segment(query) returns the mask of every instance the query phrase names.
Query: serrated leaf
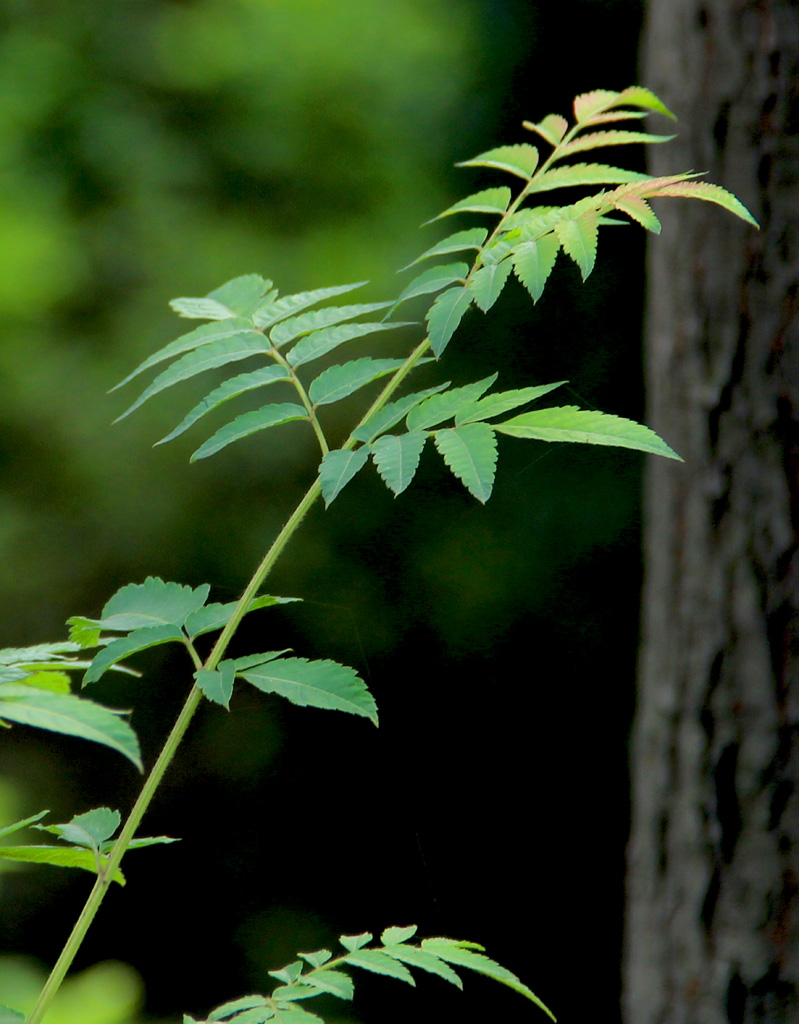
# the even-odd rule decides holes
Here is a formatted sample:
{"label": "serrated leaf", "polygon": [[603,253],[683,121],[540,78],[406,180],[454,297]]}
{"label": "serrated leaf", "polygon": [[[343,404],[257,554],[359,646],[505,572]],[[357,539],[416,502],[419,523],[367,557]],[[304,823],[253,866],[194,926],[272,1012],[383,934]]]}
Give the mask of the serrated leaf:
{"label": "serrated leaf", "polygon": [[474,228],[457,232],[437,243],[400,270],[405,270],[426,259],[455,252],[472,249],[479,250],[488,236],[488,230],[484,228]]}
{"label": "serrated leaf", "polygon": [[106,807],[100,807],[75,816],[67,823],[57,824],[46,826],[36,826],[41,830],[51,832],[67,842],[93,850],[99,850],[103,842],[111,837],[119,827],[121,820],[119,812]]}
{"label": "serrated leaf", "polygon": [[269,971],[269,975],[286,984],[293,984],[301,975],[303,967],[301,961],[297,960],[280,969]]}
{"label": "serrated leaf", "polygon": [[236,318],[229,322],[205,324],[182,336],[167,345],[146,359],[133,371],[111,389],[112,392],[122,387],[144,371],[164,361],[219,341],[232,338],[242,334],[255,333],[250,322],[242,318]]}
{"label": "serrated leaf", "polygon": [[531,242],[523,243],[516,248],[512,257],[513,269],[520,282],[527,290],[535,302],[539,300],[554,266],[561,243],[557,234],[551,233]]}
{"label": "serrated leaf", "polygon": [[42,689],[51,692],[65,694],[69,694],[71,691],[70,677],[63,672],[43,671],[39,671],[23,677],[26,685]]}
{"label": "serrated leaf", "polygon": [[272,282],[256,274],[250,274],[237,277],[218,287],[208,294],[207,298],[214,300],[225,306],[238,315],[244,317],[250,317],[265,295],[272,287]]}
{"label": "serrated leaf", "polygon": [[451,429],[438,430],[434,434],[434,441],[445,462],[452,472],[481,503],[485,503],[490,496],[493,486],[496,469],[496,440],[493,429],[484,423],[474,423]]}
{"label": "serrated leaf", "polygon": [[462,981],[454,970],[428,950],[422,950],[413,946],[397,945],[387,945],[384,951],[388,955],[412,966],[438,976],[459,988],[463,988]]}
{"label": "serrated leaf", "polygon": [[468,286],[474,297],[475,302],[483,312],[487,312],[494,304],[498,298],[510,274],[512,267],[510,260],[505,260],[504,262],[487,265],[477,270],[468,282]]}
{"label": "serrated leaf", "polygon": [[355,935],[343,935],[339,936],[339,941],[348,951],[352,952],[361,948],[371,942],[373,937],[371,933],[366,932]]}
{"label": "serrated leaf", "polygon": [[[322,1018],[292,1003],[283,1005],[278,1001],[275,1009],[274,1020],[279,1024],[324,1024]],[[255,1024],[255,1022],[248,1022],[238,1019],[234,1024]]]}
{"label": "serrated leaf", "polygon": [[313,998],[319,995],[319,991],[306,984],[304,978],[294,984],[289,984],[277,987],[272,991],[271,998],[277,1003],[292,1003],[296,1001]]}
{"label": "serrated leaf", "polygon": [[115,423],[124,419],[155,395],[179,383],[212,369],[258,355],[268,355],[268,346],[264,337],[260,333],[250,330],[206,345],[194,351],[186,353],[159,374],[132,405],[116,418]]}
{"label": "serrated leaf", "polygon": [[408,322],[391,322],[385,321],[341,325],[317,331],[305,336],[297,342],[287,355],[287,361],[295,368],[321,357],[345,342],[371,334],[412,325]]}
{"label": "serrated leaf", "polygon": [[374,973],[395,978],[415,987],[415,981],[409,970],[397,960],[380,951],[360,949],[350,953],[344,958],[346,963]]}
{"label": "serrated leaf", "polygon": [[274,660],[292,649],[288,648],[280,650],[260,653],[241,657],[233,660],[234,665],[237,673],[243,672],[243,670],[262,665]]}
{"label": "serrated leaf", "polygon": [[0,649],[0,666],[12,666],[20,664],[31,664],[56,660],[61,661],[70,661],[69,655],[82,649],[79,644],[69,641],[61,641],[63,642],[39,644],[21,648],[10,648]]}
{"label": "serrated leaf", "polygon": [[575,119],[578,123],[582,123],[588,118],[609,108],[619,99],[619,92],[604,90],[595,90],[576,96],[573,102],[573,108]]}
{"label": "serrated leaf", "polygon": [[461,321],[472,300],[472,294],[467,287],[454,287],[438,295],[435,301],[428,311],[426,319],[431,346],[436,357],[440,357]]}
{"label": "serrated leaf", "polygon": [[537,123],[533,123],[528,121],[523,121],[523,127],[529,130],[534,131],[542,137],[553,146],[558,145],[568,129],[568,122],[561,115],[551,114],[546,116],[543,120]]}
{"label": "serrated leaf", "polygon": [[319,467],[319,476],[322,494],[327,508],[366,463],[368,458],[368,451],[365,447],[353,451],[349,450],[334,450],[326,453]]}
{"label": "serrated leaf", "polygon": [[397,496],[407,488],[415,475],[427,437],[426,432],[408,432],[397,436],[386,434],[377,439],[371,447],[371,454],[379,474],[387,486]]}
{"label": "serrated leaf", "polygon": [[525,413],[499,424],[494,424],[494,429],[502,433],[517,437],[553,441],[572,442],[629,448],[682,461],[678,455],[650,428],[630,420],[609,414],[570,407],[557,407]]}
{"label": "serrated leaf", "polygon": [[498,147],[485,152],[472,159],[455,164],[460,167],[482,166],[503,170],[527,180],[531,178],[536,168],[539,158],[538,150],[534,146],[527,144],[518,144]]}
{"label": "serrated leaf", "polygon": [[269,1001],[264,997],[260,995],[251,995],[232,1000],[223,1004],[218,1007],[209,1015],[208,1020],[215,1022],[220,1021],[237,1013],[246,1010],[258,1007],[266,1007]]}
{"label": "serrated leaf", "polygon": [[625,183],[653,180],[650,175],[604,164],[574,164],[562,167],[555,167],[542,173],[535,178],[527,190],[528,194],[567,187]]}
{"label": "serrated leaf", "polygon": [[0,720],[16,722],[63,734],[77,736],[115,749],[133,762],[141,772],[142,768],[138,742],[134,732],[128,724],[120,719],[117,713],[99,704],[71,695],[53,694],[20,684],[4,684],[0,689]]}
{"label": "serrated leaf", "polygon": [[25,819],[0,827],[0,837],[10,835],[41,820],[45,816],[50,813],[47,809],[31,816]]}
{"label": "serrated leaf", "polygon": [[279,694],[295,704],[351,713],[368,718],[377,726],[378,721],[376,704],[365,684],[353,669],[329,660],[310,661],[302,658],[288,658],[271,661],[266,665],[241,672],[244,678],[263,692]]}
{"label": "serrated leaf", "polygon": [[392,306],[392,301],[375,303],[360,304],[338,307],[326,307],[283,320],[270,331],[269,336],[272,343],[279,348],[303,335],[332,326],[364,314],[377,311]]}
{"label": "serrated leaf", "polygon": [[655,94],[648,89],[640,86],[630,86],[620,92],[614,106],[634,106],[661,113],[676,121],[675,116]]}
{"label": "serrated leaf", "polygon": [[374,359],[370,357],[364,357],[343,364],[331,366],[320,374],[309,386],[309,396],[315,407],[336,402],[346,397],[375,380],[405,365],[404,359]]}
{"label": "serrated leaf", "polygon": [[455,421],[458,426],[469,423],[482,421],[501,414],[519,406],[535,400],[567,382],[559,382],[492,394],[475,401],[471,404],[464,407],[456,414]]}
{"label": "serrated leaf", "polygon": [[479,381],[432,396],[412,409],[407,416],[406,425],[410,431],[430,428],[456,416],[459,411],[473,405],[496,381],[498,374],[495,373]]}
{"label": "serrated leaf", "polygon": [[681,197],[698,199],[717,204],[755,227],[759,227],[758,223],[748,209],[731,193],[720,186],[704,182],[684,182],[656,187],[650,194],[655,197]]}
{"label": "serrated leaf", "polygon": [[456,966],[464,967],[504,984],[526,997],[546,1013],[554,1021],[555,1017],[540,999],[513,973],[483,954],[475,952],[470,949],[452,945],[434,939],[422,941],[422,947],[444,960]]}
{"label": "serrated leaf", "polygon": [[128,584],[119,589],[106,603],[99,619],[89,619],[82,617],[73,617],[67,621],[96,626],[103,630],[118,631],[127,631],[159,625],[172,625],[180,629],[185,623],[189,616],[204,605],[210,592],[210,586],[205,584],[195,588],[171,582],[166,582],[157,577],[147,577],[143,584]]}
{"label": "serrated leaf", "polygon": [[[96,875],[97,873],[95,856],[92,851],[70,847],[43,846],[17,846],[0,848],[0,858],[19,862],[43,864],[60,867],[73,867],[87,870]],[[112,881],[124,886],[125,882],[124,875],[118,870],[112,875]]]}
{"label": "serrated leaf", "polygon": [[230,378],[214,389],[194,407],[172,431],[155,444],[160,445],[172,440],[187,430],[202,417],[225,402],[246,392],[274,383],[291,379],[291,374],[281,365],[269,365]]}
{"label": "serrated leaf", "polygon": [[363,286],[368,282],[363,281],[355,283],[318,289],[290,295],[277,299],[270,299],[254,311],[252,318],[253,322],[257,328],[268,329],[274,324],[307,308],[320,302],[354,290]]}
{"label": "serrated leaf", "polygon": [[397,945],[405,942],[416,934],[418,929],[416,925],[411,925],[402,927],[395,926],[386,928],[382,933],[380,939],[381,943],[386,946],[391,945]]}
{"label": "serrated leaf", "polygon": [[216,670],[202,669],[195,671],[194,678],[197,686],[210,701],[217,703],[228,709],[233,690],[235,667],[231,661],[222,661]]}
{"label": "serrated leaf", "polygon": [[556,158],[559,161],[576,153],[609,146],[632,144],[640,143],[649,144],[665,143],[674,139],[674,135],[661,136],[642,132],[623,130],[607,130],[582,135],[561,147]]}
{"label": "serrated leaf", "polygon": [[169,304],[172,309],[182,317],[192,319],[202,319],[216,321],[224,320],[236,316],[231,309],[213,299],[200,297],[196,298],[182,297],[170,300]]}
{"label": "serrated leaf", "polygon": [[643,198],[633,195],[619,197],[614,202],[615,208],[625,213],[644,227],[654,233],[659,234],[661,230],[661,225],[659,220],[653,212],[648,204]]}
{"label": "serrated leaf", "polygon": [[352,431],[352,438],[368,443],[372,442],[380,435],[394,426],[415,406],[429,396],[442,391],[449,387],[450,382],[446,382],[425,390],[407,395],[397,401],[388,404],[362,424]]}
{"label": "serrated leaf", "polygon": [[341,999],[349,1000],[353,999],[354,989],[352,980],[344,971],[330,970],[317,970],[304,977],[305,983],[323,992],[329,993]]}
{"label": "serrated leaf", "polygon": [[194,462],[211,456],[235,441],[242,439],[262,430],[297,420],[308,420],[306,409],[294,403],[272,403],[239,416],[218,430],[191,455],[190,462]]}
{"label": "serrated leaf", "polygon": [[511,199],[511,191],[506,185],[483,190],[466,197],[451,206],[426,223],[432,223],[442,218],[456,214],[468,212],[473,213],[505,214]]}
{"label": "serrated leaf", "polygon": [[181,630],[173,625],[166,625],[134,630],[126,636],[112,641],[96,655],[85,675],[83,682],[83,686],[96,682],[117,662],[131,655],[155,646],[177,641],[183,642],[185,638]]}
{"label": "serrated leaf", "polygon": [[[213,603],[205,606],[188,616],[185,623],[185,630],[191,639],[217,629],[221,629],[226,625],[237,606],[239,602],[231,602],[223,604]],[[267,607],[300,601],[303,599],[297,598],[276,597],[271,595],[262,595],[251,602],[248,606],[245,614]]]}
{"label": "serrated leaf", "polygon": [[332,956],[332,952],[326,949],[322,949],[309,953],[298,953],[298,956],[305,960],[314,968],[320,967],[329,961]]}
{"label": "serrated leaf", "polygon": [[590,210],[574,218],[563,218],[558,221],[555,226],[557,237],[565,253],[571,257],[580,269],[584,281],[595,265],[598,230],[598,214],[594,211]]}
{"label": "serrated leaf", "polygon": [[469,271],[468,265],[464,263],[455,263],[430,268],[417,276],[403,291],[393,305],[392,312],[400,303],[421,295],[428,294],[438,291],[449,285],[457,283],[464,283]]}

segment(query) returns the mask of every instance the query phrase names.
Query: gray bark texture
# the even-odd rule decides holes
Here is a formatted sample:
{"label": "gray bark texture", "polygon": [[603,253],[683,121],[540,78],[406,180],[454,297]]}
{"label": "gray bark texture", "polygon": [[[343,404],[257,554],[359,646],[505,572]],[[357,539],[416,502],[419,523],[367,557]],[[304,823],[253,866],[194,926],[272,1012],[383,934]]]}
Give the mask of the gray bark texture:
{"label": "gray bark texture", "polygon": [[642,79],[680,118],[677,141],[651,149],[651,174],[664,174],[694,168],[738,195],[761,223],[760,233],[711,204],[663,200],[663,234],[649,243],[646,344],[647,421],[685,458],[684,465],[650,458],[646,485],[645,584],[638,700],[631,745],[632,824],[629,848],[623,996],[625,1024],[767,1024],[799,1021],[799,75],[799,5],[785,0],[649,0]]}

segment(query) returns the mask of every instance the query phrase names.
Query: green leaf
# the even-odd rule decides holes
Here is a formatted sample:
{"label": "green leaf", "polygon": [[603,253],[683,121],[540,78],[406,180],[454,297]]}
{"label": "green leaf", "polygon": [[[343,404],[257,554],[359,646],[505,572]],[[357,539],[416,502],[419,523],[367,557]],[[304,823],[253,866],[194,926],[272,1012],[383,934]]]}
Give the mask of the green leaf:
{"label": "green leaf", "polygon": [[22,1013],[18,1011],[5,1006],[0,1006],[0,1024],[25,1024],[26,1020],[26,1016]]}
{"label": "green leaf", "polygon": [[156,445],[164,444],[183,433],[202,417],[225,402],[244,393],[276,382],[290,380],[292,375],[281,365],[269,365],[230,378],[214,389],[194,407],[170,433],[158,441]]}
{"label": "green leaf", "polygon": [[639,196],[629,195],[620,197],[614,201],[614,207],[629,216],[647,229],[658,235],[661,231],[661,225],[659,220],[645,200]]}
{"label": "green leaf", "polygon": [[0,837],[10,835],[41,820],[45,816],[50,813],[47,809],[27,818],[2,827],[0,827]]}
{"label": "green leaf", "polygon": [[472,403],[462,408],[456,413],[455,421],[458,426],[468,423],[482,421],[532,401],[567,383],[565,380],[560,382],[491,394]]}
{"label": "green leaf", "polygon": [[252,995],[230,1001],[220,1006],[209,1015],[208,1020],[213,1022],[220,1021],[238,1012],[257,1007],[266,1007],[269,1001],[264,997],[260,995]]}
{"label": "green leaf", "polygon": [[386,946],[391,945],[397,945],[405,942],[414,936],[418,930],[416,925],[400,927],[396,926],[387,928],[382,932],[380,939],[381,943]]}
{"label": "green leaf", "polygon": [[67,842],[93,850],[99,850],[103,842],[111,837],[119,827],[121,820],[119,812],[106,807],[100,807],[75,816],[67,823],[44,826],[40,825],[35,827],[52,833]]}
{"label": "green leaf", "polygon": [[[56,693],[67,694],[71,693],[71,685],[69,676],[63,672],[43,671],[38,671],[31,675],[24,676],[25,685]],[[84,662],[83,665],[88,666],[89,662]]]}
{"label": "green leaf", "polygon": [[[293,1004],[283,1004],[277,1002],[274,1018],[277,1024],[324,1024],[322,1018],[300,1007]],[[237,1018],[234,1024],[256,1024],[255,1021],[250,1022]]]}
{"label": "green leaf", "polygon": [[387,434],[377,439],[371,447],[371,453],[379,474],[387,486],[397,496],[407,488],[415,475],[427,437],[427,433],[415,431],[396,436]]}
{"label": "green leaf", "polygon": [[541,122],[535,123],[527,121],[523,121],[523,127],[529,130],[534,131],[542,137],[553,146],[558,145],[568,129],[568,122],[561,115],[551,114],[545,117]]}
{"label": "green leaf", "polygon": [[537,176],[526,191],[530,194],[567,187],[625,183],[651,180],[651,175],[603,164],[573,164],[548,170]]}
{"label": "green leaf", "polygon": [[392,311],[401,303],[415,297],[436,292],[451,284],[464,283],[469,271],[468,265],[464,263],[455,263],[433,267],[419,274],[403,291],[394,304]]}
{"label": "green leaf", "polygon": [[272,403],[256,410],[240,415],[217,431],[191,455],[190,463],[209,457],[234,442],[249,436],[256,432],[297,420],[307,420],[308,416],[305,409],[296,403]]}
{"label": "green leaf", "polygon": [[[190,615],[185,622],[185,628],[188,635],[191,639],[217,629],[223,628],[227,623],[238,605],[237,601],[223,604],[213,603],[205,606]],[[301,601],[301,598],[274,597],[268,594],[254,599],[248,606],[245,614],[268,607]]]}
{"label": "green leaf", "polygon": [[295,368],[318,358],[333,350],[344,342],[378,332],[390,330],[411,325],[406,322],[390,322],[385,321],[341,325],[317,331],[302,338],[288,353],[287,361]]}
{"label": "green leaf", "polygon": [[69,619],[68,623],[76,622],[112,631],[127,631],[159,625],[172,625],[179,629],[186,623],[188,617],[204,605],[210,592],[210,586],[205,584],[196,588],[165,581],[157,577],[147,577],[143,584],[128,584],[119,589],[105,605],[99,620],[76,617]]}
{"label": "green leaf", "polygon": [[343,364],[331,366],[320,374],[310,385],[308,394],[315,407],[333,403],[347,397],[364,386],[404,365],[405,359],[374,359],[370,357],[364,357]]}
{"label": "green leaf", "polygon": [[41,662],[62,661],[69,661],[68,655],[81,650],[81,646],[71,641],[40,644],[22,648],[10,648],[0,649],[0,666],[12,666],[20,664],[32,664]]}
{"label": "green leaf", "polygon": [[650,195],[659,197],[664,196],[693,198],[714,203],[721,206],[728,211],[754,226],[759,227],[758,222],[744,205],[732,194],[720,186],[704,182],[682,182],[656,187]]}
{"label": "green leaf", "polygon": [[672,135],[663,136],[634,131],[620,130],[606,130],[582,135],[561,147],[557,156],[557,160],[561,160],[575,153],[608,146],[642,143],[647,144],[665,143],[676,137]]}
{"label": "green leaf", "polygon": [[419,430],[435,426],[455,416],[460,410],[469,407],[485,393],[496,381],[498,374],[494,373],[490,376],[468,385],[450,390],[442,394],[434,395],[415,407],[408,415],[406,422],[408,430]]}
{"label": "green leaf", "polygon": [[366,932],[355,935],[343,935],[339,936],[339,941],[348,951],[352,952],[361,948],[371,942],[373,937],[371,933]]}
{"label": "green leaf", "polygon": [[303,964],[298,960],[287,965],[283,968],[277,970],[273,970],[268,972],[271,976],[282,982],[289,984],[296,982],[302,973]]}
{"label": "green leaf", "polygon": [[445,462],[452,472],[481,503],[485,503],[490,496],[493,486],[496,468],[496,440],[493,429],[484,423],[474,423],[451,429],[438,430],[434,434],[434,441]]}
{"label": "green leaf", "polygon": [[83,682],[83,686],[96,682],[116,663],[131,655],[155,646],[177,641],[183,642],[185,638],[180,629],[173,625],[166,625],[134,630],[126,636],[115,640],[110,643],[96,655],[85,675]]}
{"label": "green leaf", "polygon": [[494,424],[494,430],[516,437],[623,447],[659,455],[681,461],[680,457],[653,431],[647,427],[630,420],[613,415],[570,407],[558,407],[525,413],[499,424]]}
{"label": "green leaf", "polygon": [[235,665],[229,661],[222,661],[216,670],[204,669],[197,670],[194,675],[195,681],[198,687],[208,699],[229,709],[229,702],[232,695],[235,672]]}
{"label": "green leaf", "polygon": [[540,299],[547,281],[554,266],[560,246],[559,237],[553,233],[544,236],[535,241],[523,243],[516,248],[512,257],[513,268],[519,280],[536,302]]}
{"label": "green leaf", "polygon": [[574,261],[580,269],[583,280],[589,275],[595,263],[598,231],[598,214],[594,211],[589,210],[573,219],[564,217],[555,226],[558,239],[564,250]]}
{"label": "green leaf", "polygon": [[479,250],[488,236],[488,230],[484,228],[474,228],[454,233],[431,247],[409,264],[400,269],[405,270],[423,260],[437,256],[472,249]]}
{"label": "green leaf", "polygon": [[426,316],[428,331],[432,349],[436,357],[440,357],[460,323],[462,318],[472,301],[472,294],[467,287],[454,287],[438,295]]}
{"label": "green leaf", "polygon": [[208,294],[207,298],[214,300],[230,309],[234,314],[244,317],[250,317],[254,311],[262,301],[264,296],[272,287],[272,282],[256,274],[250,274],[237,277],[227,282]]}
{"label": "green leaf", "polygon": [[432,223],[444,217],[466,212],[505,214],[511,199],[511,191],[506,185],[487,189],[471,195],[457,202],[426,223]]}
{"label": "green leaf", "polygon": [[237,673],[240,673],[247,669],[262,665],[273,660],[290,651],[290,647],[282,650],[260,653],[241,657],[233,660],[234,665]]}
{"label": "green leaf", "polygon": [[[71,847],[55,847],[43,846],[17,846],[0,848],[0,858],[19,862],[43,864],[61,867],[73,867],[88,870],[93,874],[97,874],[96,862],[94,853],[88,850]],[[124,887],[126,881],[121,871],[117,870],[111,879]]]}
{"label": "green leaf", "polygon": [[368,458],[368,451],[365,447],[353,451],[347,450],[334,450],[326,453],[319,467],[319,478],[326,509],[366,463]]}
{"label": "green leaf", "polygon": [[168,303],[172,309],[182,317],[192,319],[201,319],[217,321],[228,319],[236,315],[229,308],[213,299],[199,297],[195,298],[187,297],[175,298]]}
{"label": "green leaf", "polygon": [[504,984],[523,995],[545,1012],[554,1021],[555,1017],[540,999],[514,974],[486,956],[459,945],[450,945],[447,940],[427,939],[422,942],[423,949],[456,966],[464,967]]}
{"label": "green leaf", "polygon": [[599,115],[610,109],[626,106],[640,107],[648,111],[656,111],[675,119],[671,111],[649,90],[639,86],[625,88],[621,93],[605,90],[597,90],[577,96],[573,103],[575,118],[579,124],[591,123]]}
{"label": "green leaf", "polygon": [[328,307],[299,315],[282,321],[271,330],[269,336],[272,343],[279,348],[303,335],[335,325],[363,314],[377,311],[391,306],[392,302],[387,302],[360,304],[338,307]]}
{"label": "green leaf", "polygon": [[122,387],[144,371],[164,361],[219,341],[233,338],[244,334],[255,333],[250,322],[240,317],[228,322],[205,324],[182,336],[167,345],[146,359],[131,373],[111,389],[112,392]]}
{"label": "green leaf", "polygon": [[[166,836],[159,836],[155,837],[148,837],[136,838],[130,841],[128,845],[128,850],[148,847],[154,845],[169,844],[180,841],[179,839]],[[104,845],[104,853],[106,848],[111,848],[114,844],[109,842]]]}
{"label": "green leaf", "polygon": [[444,962],[429,951],[419,949],[413,946],[397,945],[386,944],[385,953],[394,958],[417,968],[438,976],[454,985],[461,990],[463,986],[460,977]]}
{"label": "green leaf", "polygon": [[131,406],[115,419],[115,423],[123,420],[150,398],[176,384],[189,379],[208,370],[242,360],[257,355],[268,355],[268,344],[261,333],[250,330],[203,346],[182,356],[160,373]]}
{"label": "green leaf", "polygon": [[640,86],[630,86],[620,92],[614,106],[634,106],[661,113],[676,121],[675,116],[655,94],[648,89]]}
{"label": "green leaf", "polygon": [[415,987],[415,981],[409,970],[395,959],[382,952],[375,950],[360,949],[346,955],[345,962],[371,972],[399,979]]}
{"label": "green leaf", "polygon": [[254,313],[252,318],[256,328],[267,329],[274,324],[309,307],[327,299],[346,293],[361,287],[369,282],[363,281],[355,283],[313,290],[286,296],[279,299],[271,299],[261,305]]}
{"label": "green leaf", "polygon": [[335,970],[317,970],[308,975],[303,979],[307,984],[323,992],[329,993],[341,999],[349,1000],[353,999],[354,989],[352,980],[346,973]]}
{"label": "green leaf", "polygon": [[510,274],[512,266],[510,260],[506,260],[500,263],[494,263],[481,268],[469,279],[468,286],[474,297],[475,303],[486,313],[494,304],[498,298]]}
{"label": "green leaf", "polygon": [[321,949],[310,953],[298,953],[298,955],[309,963],[312,967],[316,968],[320,967],[326,963],[331,959],[332,955],[331,951],[325,949]]}
{"label": "green leaf", "polygon": [[494,148],[472,159],[458,163],[458,167],[488,167],[506,171],[527,180],[531,178],[537,166],[539,157],[538,150],[534,146],[527,144],[517,144]]}
{"label": "green leaf", "polygon": [[272,661],[264,666],[242,672],[243,677],[263,692],[279,694],[295,704],[333,710],[339,710],[369,718],[374,724],[378,724],[377,709],[373,697],[363,682],[353,669],[328,660],[311,661],[301,658],[288,658]]}
{"label": "green leaf", "polygon": [[604,111],[613,106],[618,99],[620,93],[607,90],[595,90],[578,96],[573,100],[573,107],[575,119],[579,124],[598,113]]}
{"label": "green leaf", "polygon": [[429,396],[445,390],[451,382],[446,382],[420,392],[410,394],[392,403],[388,404],[362,424],[352,431],[352,437],[363,442],[370,443],[380,435],[394,426],[415,406]]}
{"label": "green leaf", "polygon": [[134,733],[128,724],[120,719],[118,713],[94,702],[71,695],[55,694],[18,684],[3,684],[0,688],[0,720],[11,721],[90,740],[115,749],[134,763],[141,772],[142,767],[138,742]]}

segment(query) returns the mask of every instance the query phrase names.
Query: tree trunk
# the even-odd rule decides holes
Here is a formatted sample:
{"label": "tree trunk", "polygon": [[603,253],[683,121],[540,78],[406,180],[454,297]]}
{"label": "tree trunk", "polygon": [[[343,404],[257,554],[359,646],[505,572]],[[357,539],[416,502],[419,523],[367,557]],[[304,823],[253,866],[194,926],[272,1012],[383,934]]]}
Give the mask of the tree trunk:
{"label": "tree trunk", "polygon": [[644,607],[638,702],[632,737],[632,828],[628,856],[628,894],[624,973],[626,1024],[766,1024],[799,1020],[799,413],[799,338],[797,308],[799,265],[799,11],[794,0],[649,0],[643,80],[682,118],[677,141],[652,150],[651,174],[695,168],[737,194],[762,224],[760,233],[711,205],[668,200],[662,236],[650,243],[646,342],[648,422],[685,458],[684,465],[651,458],[647,470]]}

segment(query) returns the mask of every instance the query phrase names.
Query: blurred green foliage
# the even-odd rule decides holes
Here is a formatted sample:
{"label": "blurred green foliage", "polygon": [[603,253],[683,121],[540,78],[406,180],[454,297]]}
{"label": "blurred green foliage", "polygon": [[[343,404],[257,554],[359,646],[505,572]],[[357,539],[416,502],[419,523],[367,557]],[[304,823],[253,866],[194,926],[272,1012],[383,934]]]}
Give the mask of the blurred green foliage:
{"label": "blurred green foliage", "polygon": [[[138,1012],[143,1000],[143,983],[136,971],[126,964],[106,960],[68,979],[55,999],[48,1015],[48,1024],[135,1024],[140,1020]],[[4,1001],[25,1014],[31,1011],[47,975],[45,967],[24,957],[0,957],[0,992]]]}

